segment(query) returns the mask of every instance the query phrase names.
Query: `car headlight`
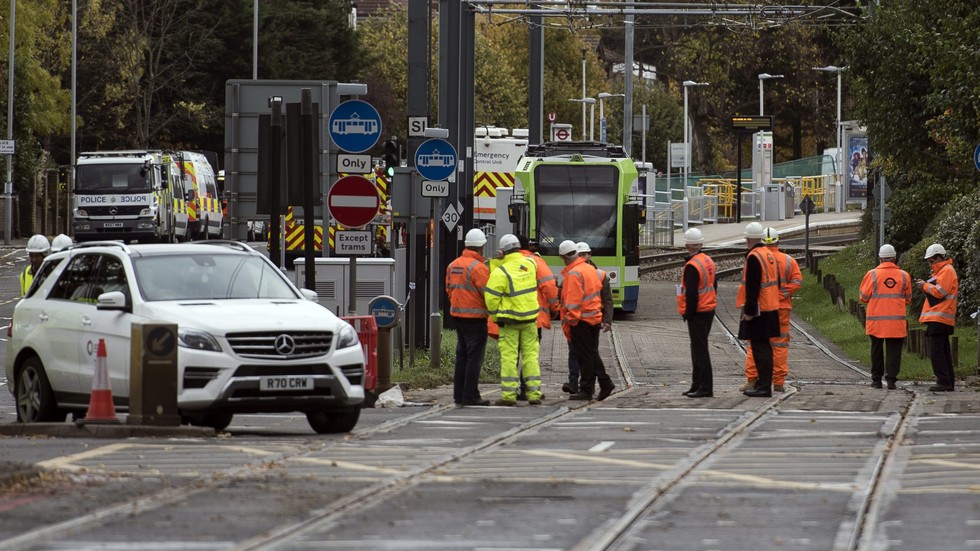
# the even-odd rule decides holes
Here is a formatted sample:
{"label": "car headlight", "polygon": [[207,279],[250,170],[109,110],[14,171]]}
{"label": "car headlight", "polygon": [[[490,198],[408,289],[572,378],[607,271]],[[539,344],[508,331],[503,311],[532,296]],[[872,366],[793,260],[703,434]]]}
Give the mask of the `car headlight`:
{"label": "car headlight", "polygon": [[180,346],[196,350],[212,351],[217,352],[221,352],[222,350],[216,339],[210,334],[202,331],[191,329],[180,328],[178,331],[178,338]]}
{"label": "car headlight", "polygon": [[342,349],[358,345],[360,344],[356,330],[350,324],[346,324],[339,330],[337,341],[337,348]]}

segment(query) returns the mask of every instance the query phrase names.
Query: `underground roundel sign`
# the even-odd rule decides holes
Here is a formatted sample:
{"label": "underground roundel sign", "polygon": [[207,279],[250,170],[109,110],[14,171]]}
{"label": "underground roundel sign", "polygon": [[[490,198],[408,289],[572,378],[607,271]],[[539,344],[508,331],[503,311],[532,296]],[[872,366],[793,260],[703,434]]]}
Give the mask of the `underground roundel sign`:
{"label": "underground roundel sign", "polygon": [[380,198],[374,183],[360,176],[347,176],[338,180],[333,184],[328,192],[327,203],[329,213],[338,223],[346,228],[355,228],[365,226],[371,222],[378,213],[380,206]]}

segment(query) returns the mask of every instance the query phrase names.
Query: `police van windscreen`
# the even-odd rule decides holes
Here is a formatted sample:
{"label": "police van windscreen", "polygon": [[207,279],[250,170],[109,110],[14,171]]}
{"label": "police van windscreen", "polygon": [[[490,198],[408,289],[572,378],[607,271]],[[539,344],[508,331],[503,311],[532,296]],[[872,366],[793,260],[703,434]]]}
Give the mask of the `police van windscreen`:
{"label": "police van windscreen", "polygon": [[113,164],[79,165],[76,172],[75,192],[106,194],[146,192],[152,189],[149,179],[150,173],[142,174],[144,168],[142,164],[128,163],[126,164]]}

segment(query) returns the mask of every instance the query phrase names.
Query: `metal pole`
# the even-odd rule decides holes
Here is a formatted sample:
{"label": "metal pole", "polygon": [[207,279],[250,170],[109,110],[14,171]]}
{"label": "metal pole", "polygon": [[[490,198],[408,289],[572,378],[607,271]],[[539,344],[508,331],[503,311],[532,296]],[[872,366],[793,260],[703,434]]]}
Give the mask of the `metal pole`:
{"label": "metal pole", "polygon": [[252,80],[258,80],[258,44],[259,12],[259,0],[254,0],[253,9],[253,57]]}
{"label": "metal pole", "polygon": [[837,155],[838,181],[839,187],[837,191],[837,211],[840,212],[843,210],[844,199],[843,195],[844,191],[843,172],[843,153],[841,149],[842,145],[842,130],[841,121],[842,111],[841,100],[842,96],[841,94],[842,72],[841,68],[837,69],[837,134],[836,138],[837,142]]}
{"label": "metal pole", "polygon": [[594,141],[594,135],[595,105],[594,100],[590,105],[589,109],[590,115],[589,138],[590,141]]}
{"label": "metal pole", "polygon": [[[8,103],[7,126],[7,140],[13,140],[13,108],[14,102],[15,32],[16,10],[16,0],[10,0],[9,60],[8,65]],[[12,220],[12,181],[13,173],[12,169],[13,155],[7,155],[7,167],[4,191],[5,197],[5,208],[4,217],[5,221],[4,244],[8,246],[11,242]]]}
{"label": "metal pole", "polygon": [[[430,303],[430,367],[434,369],[439,368],[441,359],[440,355],[441,345],[441,315],[439,303],[439,261],[438,254],[441,244],[439,222],[435,217],[437,211],[435,211],[436,201],[432,201],[430,211],[430,226],[432,233],[432,247],[430,251],[429,287],[430,291],[429,297]],[[439,212],[443,212],[444,199],[439,198],[438,202]]]}
{"label": "metal pole", "polygon": [[682,205],[683,209],[682,216],[682,229],[686,232],[688,228],[688,198],[687,193],[688,169],[690,162],[689,128],[688,115],[688,86],[683,86],[683,104],[684,126],[684,160],[682,173],[683,175],[682,187],[683,194]]}
{"label": "metal pole", "polygon": [[[628,156],[632,156],[633,138],[633,101],[634,85],[633,81],[634,53],[635,15],[631,12],[626,15],[625,27],[624,78],[624,115],[622,144]],[[641,63],[641,79],[644,74]]]}
{"label": "metal pole", "polygon": [[764,87],[763,82],[764,84],[764,79],[760,77],[759,80],[759,115],[762,116],[764,115],[764,93],[763,91]]}
{"label": "metal pole", "polygon": [[600,133],[600,141],[605,144],[607,140],[605,129],[604,102],[604,97],[598,97],[599,105]]}
{"label": "metal pole", "polygon": [[66,184],[66,208],[65,233],[70,235],[72,226],[71,221],[75,155],[76,155],[76,137],[77,125],[76,121],[77,87],[77,0],[73,0],[72,11],[72,51],[71,74],[72,99],[71,118],[71,124],[70,155],[68,172],[68,176]]}
{"label": "metal pole", "polygon": [[586,55],[587,49],[582,47],[582,115],[582,141],[586,140],[587,123],[586,116],[586,106],[585,99],[587,95],[586,88]]}
{"label": "metal pole", "polygon": [[[647,120],[646,104],[643,104],[642,109],[642,131],[641,133],[642,161],[645,167],[646,159],[646,141],[648,125]],[[669,150],[668,152],[668,158],[669,156]]]}

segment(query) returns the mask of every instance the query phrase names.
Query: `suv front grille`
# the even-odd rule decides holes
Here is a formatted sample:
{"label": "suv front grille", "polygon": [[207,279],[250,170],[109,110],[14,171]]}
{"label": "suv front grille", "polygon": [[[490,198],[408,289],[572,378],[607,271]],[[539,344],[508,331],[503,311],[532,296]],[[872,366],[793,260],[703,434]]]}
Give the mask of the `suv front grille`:
{"label": "suv front grille", "polygon": [[332,332],[296,331],[298,332],[267,332],[237,333],[226,335],[233,350],[237,355],[250,358],[273,359],[287,360],[292,359],[326,355],[330,352],[332,340]]}

